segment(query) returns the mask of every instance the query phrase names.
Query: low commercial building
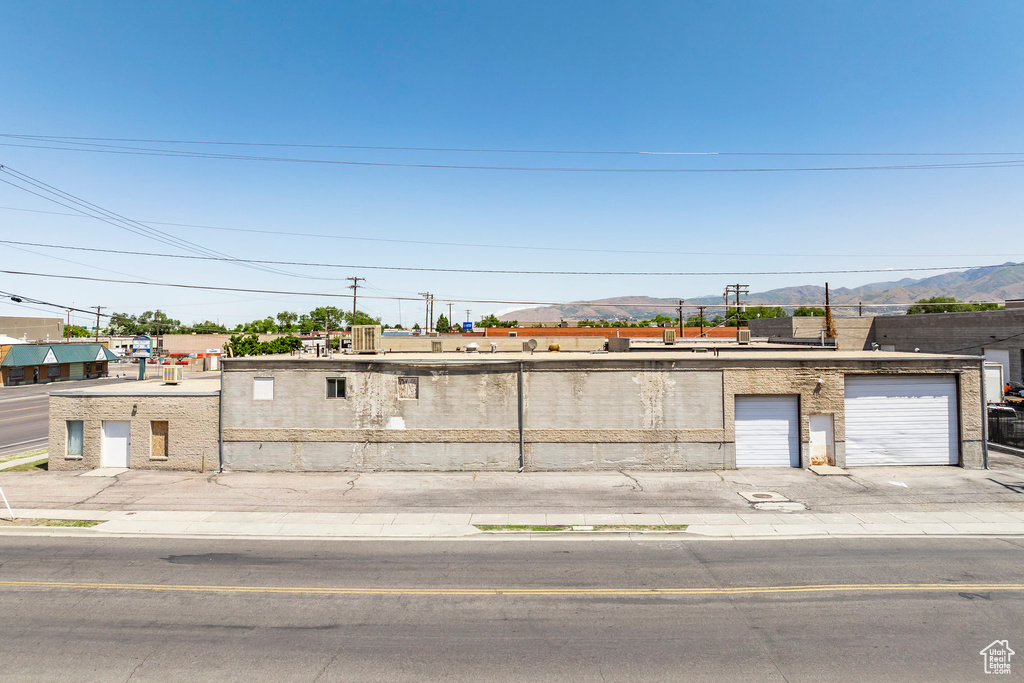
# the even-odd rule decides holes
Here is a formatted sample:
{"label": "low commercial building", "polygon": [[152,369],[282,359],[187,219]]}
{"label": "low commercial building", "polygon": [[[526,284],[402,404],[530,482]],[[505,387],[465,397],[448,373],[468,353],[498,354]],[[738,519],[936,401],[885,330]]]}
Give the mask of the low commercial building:
{"label": "low commercial building", "polygon": [[983,413],[981,394],[982,358],[953,355],[771,348],[750,346],[712,352],[702,348],[600,353],[347,355],[332,359],[250,358],[225,360],[222,376],[222,445],[224,470],[360,471],[423,470],[566,471],[634,469],[667,470],[709,470],[767,466],[950,465],[977,468],[984,464]]}
{"label": "low commercial building", "polygon": [[217,471],[219,464],[219,378],[195,378],[176,385],[163,384],[161,380],[126,381],[122,384],[51,392],[49,402],[49,470],[82,470],[106,467],[165,470]]}
{"label": "low commercial building", "polygon": [[119,358],[101,343],[49,344],[23,344],[0,347],[0,377],[4,386],[43,383],[66,380],[98,378],[106,376],[109,362]]}

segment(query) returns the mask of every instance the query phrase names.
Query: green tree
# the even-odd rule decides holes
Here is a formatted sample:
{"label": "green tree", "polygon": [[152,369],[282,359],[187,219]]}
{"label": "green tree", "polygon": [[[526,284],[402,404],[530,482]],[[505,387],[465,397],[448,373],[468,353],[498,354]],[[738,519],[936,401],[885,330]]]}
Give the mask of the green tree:
{"label": "green tree", "polygon": [[85,327],[77,325],[65,325],[63,328],[64,336],[68,338],[73,338],[88,337],[92,335]]}
{"label": "green tree", "polygon": [[928,305],[910,305],[905,313],[910,314],[963,312],[997,310],[1004,307],[994,303],[974,303],[960,302],[954,297],[947,297],[938,296],[919,300],[915,304],[930,304]]}
{"label": "green tree", "polygon": [[297,322],[299,317],[298,314],[288,311],[281,311],[276,316],[278,329],[283,332],[290,332],[295,331]]}
{"label": "green tree", "polygon": [[381,325],[381,318],[375,318],[364,312],[356,310],[355,314],[347,313],[344,314],[347,325],[349,328],[353,325]]}
{"label": "green tree", "polygon": [[439,333],[447,333],[450,329],[450,325],[447,317],[442,314],[438,317],[435,328]]}
{"label": "green tree", "polygon": [[412,329],[415,330],[421,330],[421,326],[417,323],[415,323]]}
{"label": "green tree", "polygon": [[825,313],[825,309],[818,307],[814,307],[803,306],[796,308],[793,312],[793,317],[824,317]]}

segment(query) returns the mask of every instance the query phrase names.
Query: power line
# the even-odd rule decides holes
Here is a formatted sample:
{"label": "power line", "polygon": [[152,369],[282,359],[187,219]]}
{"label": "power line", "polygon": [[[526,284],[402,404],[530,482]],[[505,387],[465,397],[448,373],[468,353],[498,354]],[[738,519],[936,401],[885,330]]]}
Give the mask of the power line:
{"label": "power line", "polygon": [[[0,270],[0,274],[17,275],[56,279],[176,288],[197,290],[239,292],[281,295],[340,298],[350,298],[349,294],[260,289],[176,283],[137,281],[8,270]],[[459,303],[472,303],[531,306],[573,306],[584,305],[602,307],[618,307],[631,304],[595,301],[576,301],[564,302],[481,299],[446,297],[444,299]],[[903,308],[911,305],[924,306],[947,306],[949,302],[943,303],[911,303],[867,303],[868,308]],[[818,306],[818,302],[772,302],[748,304],[750,306],[785,307]],[[423,301],[419,297],[379,296],[363,295],[367,299],[402,301]],[[676,303],[657,304],[645,303],[636,305],[646,308],[659,308],[674,309],[678,307]],[[832,308],[857,308],[863,304],[832,304]],[[708,308],[730,308],[725,304],[701,304]],[[998,303],[989,301],[979,302],[968,301],[959,303]],[[695,304],[686,308],[696,308]]]}
{"label": "power line", "polygon": [[646,277],[663,276],[681,277],[749,275],[753,276],[875,273],[896,273],[918,271],[948,271],[987,268],[991,269],[1016,267],[1022,264],[967,265],[894,268],[770,271],[542,271],[529,270],[450,268],[398,266],[379,266],[359,264],[324,263],[259,259],[242,259],[230,257],[174,254],[39,243],[0,239],[0,244],[5,244],[67,250],[114,254],[190,260],[328,268],[366,269],[394,271],[429,272],[473,274],[589,276],[642,276]]}
{"label": "power line", "polygon": [[0,137],[42,141],[130,142],[137,143],[221,146],[332,149],[390,151],[417,151],[434,152],[586,155],[689,156],[871,156],[891,157],[942,156],[1009,156],[1024,155],[1024,152],[820,152],[676,151],[582,150],[491,148],[455,147],[436,147],[282,143],[231,141],[209,141],[170,139],[127,138],[40,135],[0,133]]}
{"label": "power line", "polygon": [[1024,167],[1024,159],[1011,159],[992,161],[931,164],[916,164],[853,166],[720,168],[610,168],[474,165],[381,162],[281,157],[215,153],[107,145],[104,149],[47,145],[35,145],[0,142],[0,146],[9,147],[108,154],[245,161],[297,163],[344,166],[496,171],[620,174],[698,174],[753,173],[828,172],[899,170],[1010,168]]}
{"label": "power line", "polygon": [[[192,253],[223,257],[228,255],[185,240],[120,215],[16,170],[8,166],[0,164],[0,171],[17,182],[0,178],[1,182],[74,211],[81,215],[96,219],[123,230],[157,241],[166,245],[181,248]],[[306,277],[300,275],[256,265],[243,265],[243,267],[294,277]],[[35,190],[24,187],[18,182],[27,184]]]}
{"label": "power line", "polygon": [[[781,253],[760,251],[756,252],[717,252],[611,249],[576,247],[561,247],[482,243],[453,242],[356,236],[255,229],[144,220],[135,219],[137,223],[233,232],[354,241],[408,244],[423,246],[458,247],[565,252],[658,255],[710,256],[737,256],[827,258],[876,257],[905,258],[956,257],[1000,257],[1020,255],[1024,252],[962,253],[849,253]],[[0,210],[4,210],[82,218],[91,218],[83,214],[48,211],[6,206],[0,206]]]}

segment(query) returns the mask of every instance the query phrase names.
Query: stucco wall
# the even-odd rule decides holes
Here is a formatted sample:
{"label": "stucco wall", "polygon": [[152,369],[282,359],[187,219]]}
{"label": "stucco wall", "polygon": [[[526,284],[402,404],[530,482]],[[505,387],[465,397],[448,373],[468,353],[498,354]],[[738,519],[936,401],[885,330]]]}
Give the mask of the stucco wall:
{"label": "stucco wall", "polygon": [[[49,470],[86,470],[101,467],[102,421],[131,421],[129,467],[135,469],[217,471],[219,464],[219,397],[215,395],[178,395],[77,395],[71,394],[51,395],[49,399]],[[83,420],[83,453],[81,457],[66,457],[66,424],[68,420]],[[166,458],[152,457],[151,452],[151,421],[168,421],[168,454]]]}

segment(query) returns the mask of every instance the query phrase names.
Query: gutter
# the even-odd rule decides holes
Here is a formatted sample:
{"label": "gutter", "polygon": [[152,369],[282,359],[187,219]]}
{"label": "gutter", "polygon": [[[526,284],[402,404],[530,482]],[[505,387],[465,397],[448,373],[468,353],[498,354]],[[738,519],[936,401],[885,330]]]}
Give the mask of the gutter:
{"label": "gutter", "polygon": [[219,399],[218,414],[218,472],[223,473],[224,458],[223,419],[223,371],[221,374],[221,389],[218,393]]}
{"label": "gutter", "polygon": [[985,391],[985,369],[984,360],[981,361],[981,386],[982,426],[983,467],[986,471],[990,469],[988,440],[989,436],[988,423],[988,408],[987,399]]}
{"label": "gutter", "polygon": [[524,366],[523,362],[519,362],[518,373],[518,419],[519,441],[519,463],[518,472],[523,473],[525,466],[525,444],[524,421],[524,406],[523,383]]}

